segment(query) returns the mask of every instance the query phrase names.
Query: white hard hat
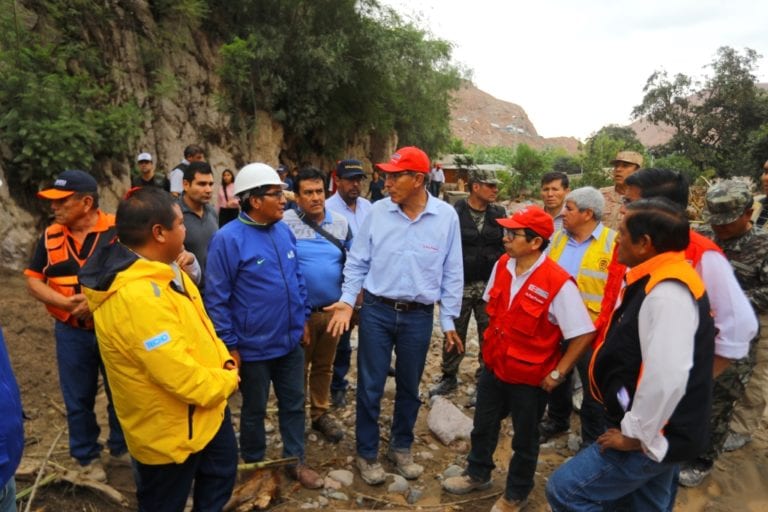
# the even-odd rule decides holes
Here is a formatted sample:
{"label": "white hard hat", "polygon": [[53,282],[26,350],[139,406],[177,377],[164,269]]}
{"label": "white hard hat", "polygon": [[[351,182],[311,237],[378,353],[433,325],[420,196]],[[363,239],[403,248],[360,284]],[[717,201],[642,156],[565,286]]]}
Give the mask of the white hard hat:
{"label": "white hard hat", "polygon": [[275,169],[268,165],[263,163],[252,163],[243,167],[236,176],[234,182],[234,192],[236,196],[242,193],[262,186],[277,185],[287,188],[287,186],[280,178]]}

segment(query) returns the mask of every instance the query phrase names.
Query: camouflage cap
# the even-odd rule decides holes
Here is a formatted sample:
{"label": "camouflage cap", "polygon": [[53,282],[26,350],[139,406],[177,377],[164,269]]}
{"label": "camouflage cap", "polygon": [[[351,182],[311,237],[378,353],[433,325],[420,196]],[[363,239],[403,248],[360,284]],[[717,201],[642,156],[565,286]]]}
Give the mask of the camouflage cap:
{"label": "camouflage cap", "polygon": [[749,186],[746,182],[734,180],[724,180],[713,185],[709,188],[706,194],[706,209],[703,215],[704,220],[715,226],[728,224],[735,221],[752,205],[753,199]]}
{"label": "camouflage cap", "polygon": [[492,184],[498,185],[502,183],[497,177],[496,171],[492,170],[487,170],[479,169],[475,168],[468,171],[469,183],[474,182]]}
{"label": "camouflage cap", "polygon": [[616,156],[610,163],[614,165],[618,162],[623,162],[637,165],[638,167],[642,167],[643,163],[643,157],[640,153],[633,151],[619,151]]}

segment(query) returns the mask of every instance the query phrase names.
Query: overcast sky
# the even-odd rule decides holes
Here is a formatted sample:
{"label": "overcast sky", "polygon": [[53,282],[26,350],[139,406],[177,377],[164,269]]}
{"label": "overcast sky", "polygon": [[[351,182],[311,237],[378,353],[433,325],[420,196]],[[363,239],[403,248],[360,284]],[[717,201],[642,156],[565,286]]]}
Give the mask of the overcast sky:
{"label": "overcast sky", "polygon": [[381,0],[438,37],[455,43],[454,60],[473,71],[473,82],[482,90],[500,99],[518,104],[524,108],[539,133],[544,136],[573,136],[583,139],[604,125],[629,123],[632,108],[641,102],[645,83],[653,71],[663,69],[673,75],[679,72],[702,78],[720,45],[742,50],[748,46],[762,55],[757,72],[759,81],[768,83],[768,2],[755,0],[647,0],[642,2],[623,0],[530,0],[526,2],[482,0]]}

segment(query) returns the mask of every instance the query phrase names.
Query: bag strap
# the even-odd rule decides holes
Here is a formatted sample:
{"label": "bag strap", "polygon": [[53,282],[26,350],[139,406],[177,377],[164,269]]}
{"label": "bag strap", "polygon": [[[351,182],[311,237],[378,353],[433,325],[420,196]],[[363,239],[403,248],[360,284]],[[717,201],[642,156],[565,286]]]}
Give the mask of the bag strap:
{"label": "bag strap", "polygon": [[[311,220],[307,218],[305,213],[297,209],[296,212],[300,220],[337,247],[342,252],[342,265],[344,265],[346,258],[346,250],[342,242],[333,235]],[[349,241],[351,237],[351,231],[348,229],[345,242]]]}

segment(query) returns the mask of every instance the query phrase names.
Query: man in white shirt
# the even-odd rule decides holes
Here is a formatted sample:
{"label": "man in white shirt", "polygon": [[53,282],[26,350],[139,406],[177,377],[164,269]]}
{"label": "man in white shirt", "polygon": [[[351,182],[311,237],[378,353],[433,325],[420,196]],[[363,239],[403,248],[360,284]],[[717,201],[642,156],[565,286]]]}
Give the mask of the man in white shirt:
{"label": "man in white shirt", "polygon": [[546,495],[553,512],[598,508],[618,504],[630,510],[671,510],[677,464],[696,455],[706,443],[712,395],[712,372],[715,329],[703,281],[686,261],[684,251],[688,245],[690,232],[685,212],[669,200],[653,198],[639,200],[630,205],[619,229],[618,260],[630,267],[621,303],[615,311],[604,342],[596,349],[590,365],[590,391],[605,407],[609,429],[592,444],[560,467],[548,480]]}

